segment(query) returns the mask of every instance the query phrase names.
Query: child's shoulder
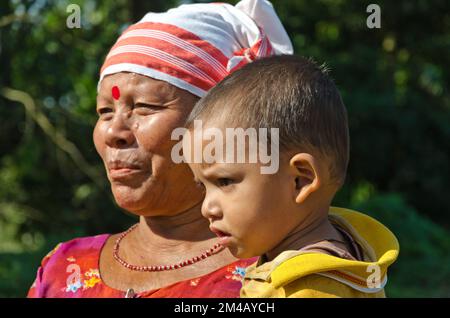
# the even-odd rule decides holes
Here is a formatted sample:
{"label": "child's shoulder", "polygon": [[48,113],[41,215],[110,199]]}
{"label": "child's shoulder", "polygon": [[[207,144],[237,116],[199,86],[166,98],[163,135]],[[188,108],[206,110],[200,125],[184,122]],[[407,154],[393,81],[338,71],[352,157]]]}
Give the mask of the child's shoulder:
{"label": "child's shoulder", "polygon": [[242,297],[332,297],[326,295],[333,295],[337,297],[384,297],[383,289],[387,279],[387,269],[398,258],[399,248],[397,239],[389,229],[373,218],[355,211],[339,208],[331,208],[330,219],[336,223],[350,235],[362,249],[363,260],[343,258],[328,254],[311,251],[285,251],[277,257],[272,262],[250,267],[243,283]]}
{"label": "child's shoulder", "polygon": [[284,293],[286,298],[334,298],[338,297],[343,298],[376,298],[385,297],[384,290],[383,288],[379,288],[370,290],[362,286],[350,285],[339,279],[339,276],[335,277],[331,277],[327,275],[315,274],[306,276],[301,279],[296,280],[282,287]]}
{"label": "child's shoulder", "polygon": [[332,262],[339,258],[327,254],[311,253],[309,254],[299,254],[286,260],[280,264],[270,272],[265,272],[260,268],[252,267],[244,279],[241,291],[241,297],[246,298],[265,298],[269,297],[294,298],[323,298],[338,297],[351,298],[384,297],[384,288],[386,280],[380,281],[379,285],[369,285],[369,281],[365,278],[359,277],[353,273],[342,270],[327,269]]}

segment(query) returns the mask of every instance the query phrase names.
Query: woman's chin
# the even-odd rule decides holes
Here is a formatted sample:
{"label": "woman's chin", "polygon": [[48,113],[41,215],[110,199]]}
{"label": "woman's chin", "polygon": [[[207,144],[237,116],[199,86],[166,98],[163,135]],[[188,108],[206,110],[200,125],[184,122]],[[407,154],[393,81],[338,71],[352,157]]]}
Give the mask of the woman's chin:
{"label": "woman's chin", "polygon": [[129,212],[135,214],[139,215],[143,214],[139,211],[151,210],[153,205],[152,200],[153,195],[148,195],[154,191],[141,191],[122,185],[112,185],[112,192],[116,202],[119,207]]}
{"label": "woman's chin", "polygon": [[183,193],[183,191],[176,189],[172,192],[165,191],[154,182],[144,182],[140,187],[134,188],[122,183],[111,183],[111,188],[115,201],[119,207],[135,215],[148,217],[155,216],[164,216],[175,215],[191,208],[200,203],[203,198],[203,193],[194,188],[192,192],[184,191],[185,194],[190,194],[187,196],[180,196],[180,192]]}

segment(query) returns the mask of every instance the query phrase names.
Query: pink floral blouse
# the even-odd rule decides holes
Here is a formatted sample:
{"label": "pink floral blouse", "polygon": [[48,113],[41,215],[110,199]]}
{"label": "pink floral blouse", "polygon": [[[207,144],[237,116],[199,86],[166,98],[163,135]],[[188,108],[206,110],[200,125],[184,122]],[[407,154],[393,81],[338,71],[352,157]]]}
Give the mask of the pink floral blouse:
{"label": "pink floral blouse", "polygon": [[[35,298],[55,297],[60,298],[80,298],[84,297],[109,298],[125,297],[126,292],[112,288],[103,283],[99,271],[99,259],[101,250],[110,235],[105,234],[92,237],[77,238],[67,242],[58,244],[49,254],[44,257],[38,270],[36,278],[28,293],[28,297]],[[170,297],[168,298],[205,298],[209,297],[220,298],[238,298],[241,286],[241,282],[247,267],[256,261],[255,258],[235,262],[203,276],[179,282],[163,288],[137,293],[132,297],[155,298]]]}

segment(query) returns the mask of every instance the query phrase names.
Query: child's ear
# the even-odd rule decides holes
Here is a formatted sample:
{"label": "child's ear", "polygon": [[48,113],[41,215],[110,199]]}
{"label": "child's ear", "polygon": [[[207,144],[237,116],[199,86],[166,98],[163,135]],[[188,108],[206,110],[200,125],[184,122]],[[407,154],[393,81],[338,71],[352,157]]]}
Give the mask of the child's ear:
{"label": "child's ear", "polygon": [[290,162],[290,166],[295,182],[295,200],[298,204],[302,203],[313,193],[318,190],[321,185],[321,179],[320,168],[316,159],[311,155],[307,153],[298,153],[291,157]]}

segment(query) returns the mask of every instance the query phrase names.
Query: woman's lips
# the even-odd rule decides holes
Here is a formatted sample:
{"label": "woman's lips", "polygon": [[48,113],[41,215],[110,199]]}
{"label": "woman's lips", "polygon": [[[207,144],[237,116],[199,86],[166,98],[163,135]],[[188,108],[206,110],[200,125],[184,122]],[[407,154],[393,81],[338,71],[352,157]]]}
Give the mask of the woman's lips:
{"label": "woman's lips", "polygon": [[141,173],[144,171],[139,165],[123,162],[117,161],[109,162],[108,169],[110,179],[115,180],[125,180],[131,178],[132,178],[137,174]]}
{"label": "woman's lips", "polygon": [[109,169],[109,177],[113,180],[122,180],[126,179],[131,178],[137,174],[142,173],[142,170],[140,169],[123,168],[120,168],[116,169]]}

